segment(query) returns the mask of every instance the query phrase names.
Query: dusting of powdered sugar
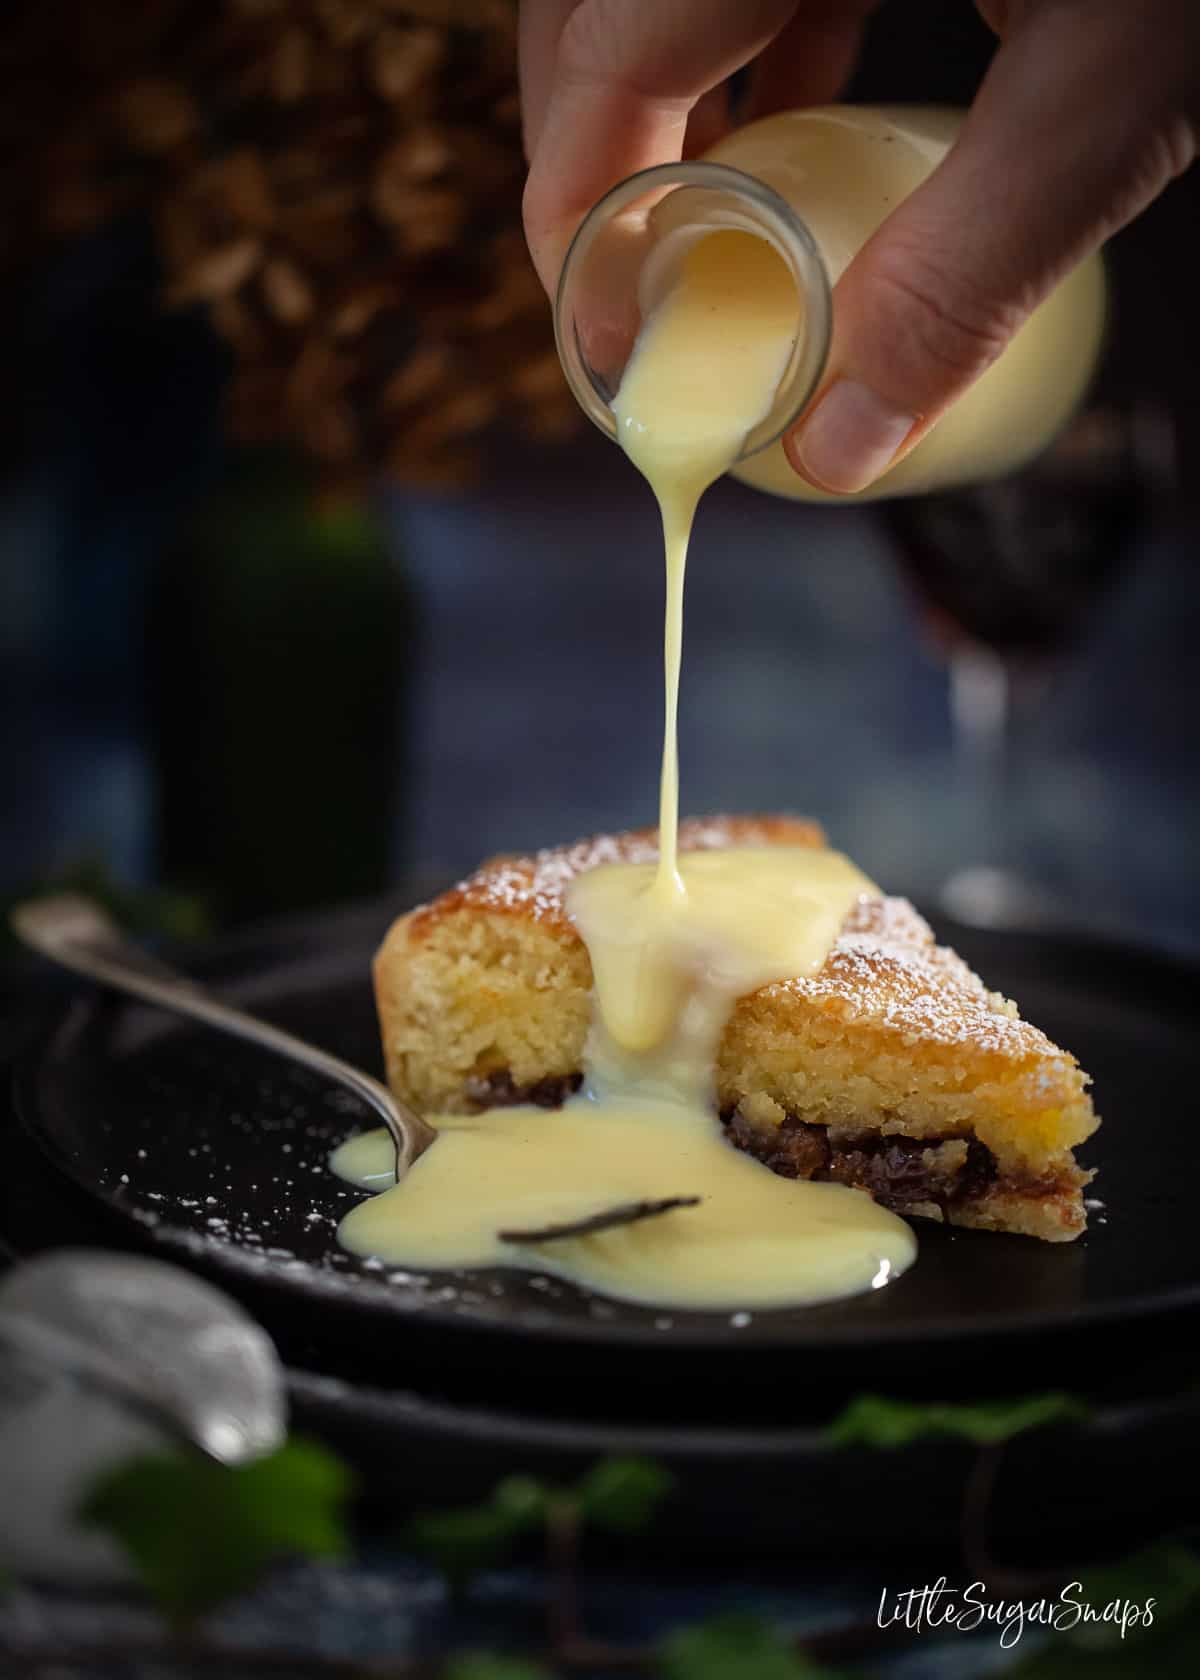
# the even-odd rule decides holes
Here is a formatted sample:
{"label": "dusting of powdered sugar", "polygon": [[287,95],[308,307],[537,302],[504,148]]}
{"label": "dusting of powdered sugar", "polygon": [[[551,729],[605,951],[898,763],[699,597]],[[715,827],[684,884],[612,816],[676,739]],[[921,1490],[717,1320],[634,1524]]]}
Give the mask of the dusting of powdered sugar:
{"label": "dusting of powdered sugar", "polygon": [[[1014,1004],[986,987],[954,950],[938,945],[928,924],[908,900],[900,898],[863,896],[848,913],[841,932],[822,968],[814,976],[780,981],[761,989],[765,996],[780,989],[811,998],[844,1019],[876,1023],[911,1039],[972,1046],[1008,1058],[1039,1057],[1054,1048],[1038,1028],[1021,1019]],[[564,906],[567,889],[578,876],[607,863],[654,863],[658,857],[657,830],[649,829],[591,838],[531,854],[495,858],[419,915],[457,907],[519,914],[578,936]],[[795,817],[718,815],[685,820],[679,830],[680,851],[715,850],[734,846],[823,845],[820,827]]]}
{"label": "dusting of powdered sugar", "polygon": [[874,1022],[911,1038],[948,1044],[970,1044],[976,1049],[1014,1059],[1044,1054],[1050,1045],[1038,1028],[1020,1018],[1014,1003],[989,990],[956,952],[937,944],[929,926],[907,899],[863,897],[851,911],[823,967],[813,977],[779,982],[780,987],[818,1002],[848,1020]]}
{"label": "dusting of powdered sugar", "polygon": [[[495,858],[450,891],[445,900],[481,909],[519,912],[537,920],[570,924],[565,908],[566,890],[578,876],[607,863],[655,863],[659,855],[657,829],[646,829],[610,835],[600,835],[536,853]],[[822,845],[825,838],[817,825],[799,818],[716,815],[683,820],[679,829],[679,847],[682,852],[776,845]],[[438,903],[426,908],[436,912]]]}

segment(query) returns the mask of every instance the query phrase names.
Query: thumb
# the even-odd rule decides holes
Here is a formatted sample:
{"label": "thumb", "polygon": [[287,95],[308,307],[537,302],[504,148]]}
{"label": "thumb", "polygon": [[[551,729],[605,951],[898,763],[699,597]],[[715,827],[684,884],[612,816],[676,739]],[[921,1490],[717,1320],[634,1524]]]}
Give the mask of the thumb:
{"label": "thumb", "polygon": [[1191,0],[1150,0],[1141,8],[1119,0],[1055,1],[1022,8],[1019,23],[1001,46],[957,141],[938,168],[879,228],[846,270],[835,290],[833,346],[822,390],[784,444],[793,468],[820,488],[844,494],[863,490],[914,447],[942,414],[1002,352],[1032,311],[1075,265],[1144,208],[1196,155],[1200,108],[1200,7]]}

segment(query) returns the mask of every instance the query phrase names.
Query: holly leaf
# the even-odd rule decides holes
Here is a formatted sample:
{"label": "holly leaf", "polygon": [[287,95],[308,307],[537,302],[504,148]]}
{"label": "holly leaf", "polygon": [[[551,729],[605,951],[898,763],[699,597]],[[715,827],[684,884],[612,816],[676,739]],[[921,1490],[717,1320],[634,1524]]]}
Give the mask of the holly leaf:
{"label": "holly leaf", "polygon": [[450,1659],[444,1670],[444,1680],[552,1680],[549,1672],[539,1665],[486,1652],[467,1652]]}
{"label": "holly leaf", "polygon": [[344,1513],[352,1488],[352,1475],[339,1459],[316,1443],[292,1439],[275,1452],[247,1465],[224,1466],[190,1454],[142,1457],[106,1473],[91,1487],[79,1511],[80,1521],[108,1532],[129,1555],[148,1591],[171,1619],[186,1621],[251,1586],[268,1565],[286,1556],[342,1558],[350,1551]]}
{"label": "holly leaf", "polygon": [[630,1457],[604,1460],[587,1473],[577,1485],[575,1495],[581,1520],[610,1532],[631,1534],[646,1528],[673,1486],[674,1479],[668,1471],[652,1461]]}
{"label": "holly leaf", "polygon": [[956,1436],[980,1445],[995,1445],[1047,1424],[1086,1418],[1090,1411],[1084,1402],[1066,1393],[1051,1392],[1040,1395],[966,1404],[906,1402],[873,1395],[862,1395],[853,1400],[826,1428],[825,1437],[832,1445],[865,1445],[891,1450],[927,1436]]}
{"label": "holly leaf", "polygon": [[836,1680],[835,1676],[796,1648],[770,1624],[751,1614],[732,1612],[672,1632],[659,1649],[659,1672],[664,1680]]}
{"label": "holly leaf", "polygon": [[405,1543],[435,1563],[453,1584],[460,1584],[478,1570],[508,1555],[521,1537],[544,1524],[551,1493],[542,1483],[529,1476],[510,1476],[499,1483],[485,1503],[416,1514],[404,1534]]}

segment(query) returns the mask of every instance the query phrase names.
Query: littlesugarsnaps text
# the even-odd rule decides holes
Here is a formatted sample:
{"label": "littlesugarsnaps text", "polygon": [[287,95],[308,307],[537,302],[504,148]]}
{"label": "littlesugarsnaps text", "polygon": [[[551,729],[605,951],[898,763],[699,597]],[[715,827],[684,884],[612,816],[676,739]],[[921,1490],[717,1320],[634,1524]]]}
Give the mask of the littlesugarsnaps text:
{"label": "littlesugarsnaps text", "polygon": [[1033,1627],[1065,1632],[1086,1624],[1106,1624],[1124,1638],[1131,1629],[1152,1627],[1156,1600],[1150,1597],[1141,1602],[1117,1598],[1101,1605],[1084,1600],[1081,1581],[1067,1582],[1056,1596],[1027,1600],[991,1597],[985,1582],[977,1580],[960,1589],[949,1585],[944,1575],[931,1583],[895,1591],[885,1587],[881,1592],[876,1617],[880,1630],[901,1625],[910,1631],[974,1633],[990,1627],[996,1630],[1000,1647],[1007,1650],[1017,1645],[1026,1629]]}

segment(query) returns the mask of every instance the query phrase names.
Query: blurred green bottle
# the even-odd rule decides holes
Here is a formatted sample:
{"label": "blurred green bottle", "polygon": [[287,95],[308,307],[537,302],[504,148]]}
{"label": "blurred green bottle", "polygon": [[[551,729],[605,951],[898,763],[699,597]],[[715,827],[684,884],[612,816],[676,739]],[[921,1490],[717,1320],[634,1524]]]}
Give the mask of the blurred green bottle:
{"label": "blurred green bottle", "polygon": [[327,905],[382,892],[403,862],[399,825],[407,762],[407,716],[416,631],[412,597],[368,500],[315,494],[311,476],[291,457],[256,453],[240,457],[187,525],[184,539],[160,567],[147,620],[150,706],[160,881],[201,898],[219,926]]}

